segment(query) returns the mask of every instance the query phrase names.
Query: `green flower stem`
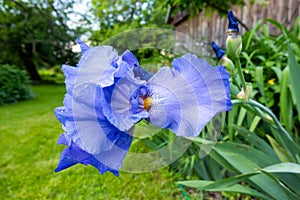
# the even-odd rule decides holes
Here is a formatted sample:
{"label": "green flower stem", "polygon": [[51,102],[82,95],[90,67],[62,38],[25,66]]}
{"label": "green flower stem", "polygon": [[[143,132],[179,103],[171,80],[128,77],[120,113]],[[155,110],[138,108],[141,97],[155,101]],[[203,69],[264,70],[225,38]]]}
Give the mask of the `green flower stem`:
{"label": "green flower stem", "polygon": [[240,85],[238,80],[237,80],[235,76],[232,76],[232,83],[240,89]]}
{"label": "green flower stem", "polygon": [[242,70],[240,61],[239,57],[234,59],[238,74],[240,80],[242,85],[243,90],[245,94],[245,99],[248,100],[248,91],[246,85],[246,84]]}
{"label": "green flower stem", "polygon": [[281,124],[277,117],[276,116],[270,109],[256,101],[250,99],[247,101],[242,100],[238,99],[234,100],[232,100],[232,104],[236,105],[241,104],[249,104],[258,108],[262,110],[270,116],[273,120],[279,129],[291,140],[292,140],[291,136],[290,135],[284,128]]}

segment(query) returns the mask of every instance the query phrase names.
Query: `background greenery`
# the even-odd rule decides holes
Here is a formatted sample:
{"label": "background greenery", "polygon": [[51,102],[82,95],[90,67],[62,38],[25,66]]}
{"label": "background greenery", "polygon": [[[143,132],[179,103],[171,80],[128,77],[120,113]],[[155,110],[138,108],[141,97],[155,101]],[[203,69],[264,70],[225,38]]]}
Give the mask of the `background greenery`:
{"label": "background greenery", "polygon": [[0,105],[8,103],[15,103],[22,100],[29,99],[34,97],[34,94],[31,89],[30,84],[30,80],[26,72],[26,71],[17,68],[6,64],[7,65],[0,65]]}

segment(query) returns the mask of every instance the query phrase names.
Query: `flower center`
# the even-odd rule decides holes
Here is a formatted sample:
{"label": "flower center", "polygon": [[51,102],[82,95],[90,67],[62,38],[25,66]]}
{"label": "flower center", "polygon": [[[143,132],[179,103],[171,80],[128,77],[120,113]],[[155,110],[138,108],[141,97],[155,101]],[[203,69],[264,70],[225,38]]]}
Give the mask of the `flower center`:
{"label": "flower center", "polygon": [[151,99],[152,98],[148,97],[144,99],[144,109],[148,111],[149,111],[150,108],[152,104]]}

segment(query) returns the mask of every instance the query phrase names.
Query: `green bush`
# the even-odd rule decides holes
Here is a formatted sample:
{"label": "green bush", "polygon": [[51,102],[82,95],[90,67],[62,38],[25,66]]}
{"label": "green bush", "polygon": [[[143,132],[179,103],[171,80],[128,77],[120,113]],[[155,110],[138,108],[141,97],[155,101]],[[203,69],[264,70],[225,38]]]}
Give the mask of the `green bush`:
{"label": "green bush", "polygon": [[[293,89],[293,77],[294,75],[297,83],[299,78],[295,73],[290,73],[290,68],[289,59],[291,59],[291,53],[293,53],[295,62],[294,67],[299,68],[296,66],[300,61],[300,57],[299,55],[300,47],[299,43],[300,39],[300,17],[298,17],[291,29],[289,31],[278,22],[270,19],[261,20],[251,31],[245,33],[243,37],[243,51],[241,57],[241,61],[244,68],[245,77],[247,82],[251,82],[253,87],[253,98],[270,108],[275,115],[279,117],[280,121],[287,131],[298,139],[299,135],[300,117],[300,102],[297,102],[297,94],[298,88],[296,82]],[[272,35],[267,25],[267,24],[271,24],[280,30],[282,34],[276,35]],[[290,47],[291,52],[288,51]]]}
{"label": "green bush", "polygon": [[48,69],[40,69],[38,72],[41,77],[43,81],[43,82],[53,84],[63,84],[65,79],[64,75],[62,71],[62,67],[57,65],[53,67]]}
{"label": "green bush", "polygon": [[15,103],[22,100],[29,99],[34,97],[34,94],[31,89],[30,85],[30,81],[26,71],[18,69],[16,67],[8,65],[0,65],[0,105],[6,104],[9,103]]}

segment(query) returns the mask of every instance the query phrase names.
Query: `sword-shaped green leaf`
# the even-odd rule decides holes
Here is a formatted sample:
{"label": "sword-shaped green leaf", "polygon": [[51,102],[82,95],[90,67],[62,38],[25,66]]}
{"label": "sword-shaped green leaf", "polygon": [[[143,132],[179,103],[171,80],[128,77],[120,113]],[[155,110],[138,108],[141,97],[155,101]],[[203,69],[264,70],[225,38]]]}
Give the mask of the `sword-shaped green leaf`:
{"label": "sword-shaped green leaf", "polygon": [[293,95],[296,101],[296,105],[298,113],[298,118],[300,122],[300,89],[299,85],[300,81],[300,67],[297,62],[294,54],[290,46],[288,46],[288,63],[290,74],[291,87],[292,89]]}

